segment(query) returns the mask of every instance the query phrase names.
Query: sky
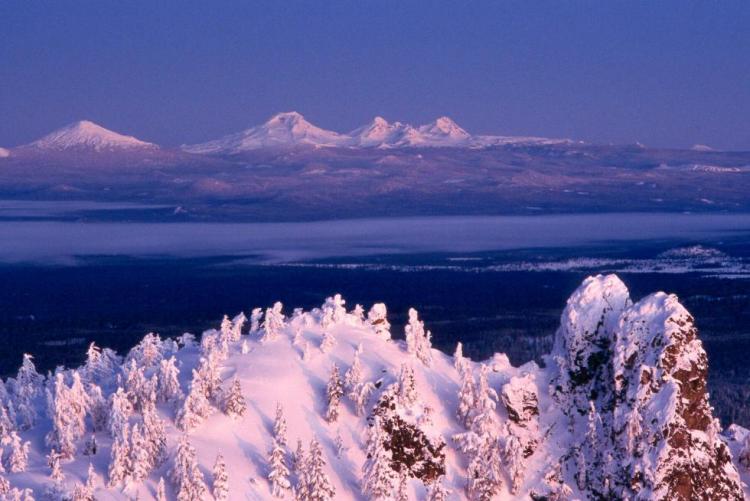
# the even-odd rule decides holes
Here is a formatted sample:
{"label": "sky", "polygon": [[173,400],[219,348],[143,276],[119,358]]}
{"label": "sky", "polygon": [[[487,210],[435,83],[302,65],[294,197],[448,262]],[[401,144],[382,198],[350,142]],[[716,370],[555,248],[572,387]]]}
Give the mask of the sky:
{"label": "sky", "polygon": [[3,0],[0,4],[0,146],[10,147],[28,142],[71,121],[88,118],[110,129],[169,146],[205,141],[260,123],[276,112],[297,110],[318,126],[348,132],[376,116],[419,124],[447,114],[471,133],[564,137],[598,143],[641,143],[657,147],[688,147],[697,143],[723,149],[750,150],[750,2],[740,1],[431,1],[215,1]]}

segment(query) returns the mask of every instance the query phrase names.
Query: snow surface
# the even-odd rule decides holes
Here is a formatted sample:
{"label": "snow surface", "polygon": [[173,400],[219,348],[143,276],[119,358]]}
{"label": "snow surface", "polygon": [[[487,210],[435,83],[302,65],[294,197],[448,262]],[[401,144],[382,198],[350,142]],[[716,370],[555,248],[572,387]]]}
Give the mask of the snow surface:
{"label": "snow surface", "polygon": [[[325,470],[337,492],[333,499],[364,499],[361,490],[362,467],[365,461],[367,417],[356,415],[351,401],[344,395],[337,423],[326,422],[326,385],[334,363],[343,374],[349,369],[358,350],[363,382],[375,382],[378,387],[370,401],[369,409],[386,388],[396,381],[404,363],[414,370],[420,411],[404,418],[409,422],[418,421],[428,407],[432,409],[430,422],[419,425],[428,437],[446,441],[446,486],[453,491],[449,499],[465,499],[467,459],[451,438],[466,431],[456,418],[461,372],[479,376],[482,364],[465,360],[463,366],[438,350],[431,350],[432,363],[427,365],[408,352],[406,344],[377,334],[374,326],[353,311],[346,314],[340,296],[327,299],[323,307],[309,312],[285,310],[288,318],[276,337],[262,341],[261,332],[244,329],[239,341],[228,342],[228,356],[220,365],[220,376],[225,389],[237,378],[248,406],[244,417],[235,421],[218,410],[189,434],[190,443],[196,448],[199,465],[210,489],[210,471],[218,453],[222,454],[228,467],[230,499],[271,499],[267,464],[277,403],[282,406],[287,423],[287,452],[293,451],[299,438],[306,448],[313,437],[320,441],[327,464]],[[538,414],[528,426],[525,421],[511,423],[505,406],[500,401],[491,415],[501,442],[514,428],[523,427],[524,439],[534,439],[534,452],[527,458],[519,491],[512,495],[507,471],[502,474],[503,485],[496,499],[529,499],[530,491],[543,492],[550,486],[549,473],[580,437],[566,427],[562,411],[550,395],[551,384],[558,373],[553,363],[542,369],[533,362],[514,368],[501,353],[487,361],[489,386],[503,395],[502,400],[516,410],[524,410],[538,395],[538,409],[529,409],[526,419]],[[157,410],[166,423],[169,458],[142,482],[124,489],[105,487],[112,440],[107,432],[96,433],[99,450],[95,456],[77,455],[74,460],[62,464],[67,489],[77,482],[84,483],[89,461],[98,473],[96,499],[153,499],[160,476],[167,480],[167,496],[173,500],[174,492],[166,474],[172,466],[176,443],[183,434],[174,427],[174,405],[160,404]],[[588,278],[570,299],[562,318],[566,339],[576,344],[603,320],[604,331],[614,329],[616,315],[630,304],[627,290],[615,275]],[[50,420],[45,416],[43,396],[35,401],[40,418],[36,426],[20,435],[32,445],[27,472],[4,474],[13,487],[30,488],[39,496],[50,483],[43,436],[50,430]],[[665,321],[672,315],[686,313],[674,296],[657,293],[633,306],[628,321],[654,328],[653,333],[667,333],[672,327]],[[162,356],[176,355],[183,393],[188,391],[189,375],[198,363],[202,348],[194,344],[177,350],[163,346]],[[412,478],[408,483],[408,499],[424,499],[425,489],[421,482]],[[569,473],[563,472],[561,480],[571,490],[566,499],[584,498]],[[234,324],[225,319],[221,328],[242,329],[238,314]],[[732,427],[733,437],[744,437],[745,432]],[[727,436],[732,452],[739,446]],[[342,447],[336,447],[339,436]]]}
{"label": "snow surface", "polygon": [[116,133],[88,120],[84,120],[73,123],[54,131],[40,139],[31,143],[28,146],[44,150],[74,150],[87,149],[97,151],[144,149],[157,148],[154,144],[142,141],[134,137]]}
{"label": "snow surface", "polygon": [[317,127],[306,120],[299,112],[284,112],[271,117],[266,123],[205,143],[193,145],[184,145],[183,149],[188,152],[203,154],[233,154],[264,148],[285,148],[297,146],[360,148],[451,147],[462,147],[479,148],[515,144],[558,144],[571,142],[566,140],[526,137],[485,136],[472,136],[448,117],[443,116],[428,124],[416,126],[400,122],[390,123],[382,117],[375,117],[371,122],[353,130],[346,135]]}

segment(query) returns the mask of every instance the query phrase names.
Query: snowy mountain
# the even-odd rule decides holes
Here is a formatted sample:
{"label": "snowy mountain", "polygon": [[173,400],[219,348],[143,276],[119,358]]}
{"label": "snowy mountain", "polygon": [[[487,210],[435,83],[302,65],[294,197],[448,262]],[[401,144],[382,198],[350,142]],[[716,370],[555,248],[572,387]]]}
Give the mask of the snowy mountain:
{"label": "snowy mountain", "polygon": [[7,149],[0,147],[0,158],[5,158],[9,156],[10,156],[10,151]]}
{"label": "snowy mountain", "polygon": [[74,491],[73,499],[270,499],[275,495],[306,500],[353,499],[536,499],[741,500],[750,494],[750,433],[734,424],[722,435],[706,393],[707,361],[691,317],[675,296],[657,292],[634,304],[624,284],[615,275],[589,277],[570,298],[545,367],[530,363],[514,368],[503,353],[479,363],[465,358],[459,343],[453,358],[431,348],[431,335],[415,310],[410,309],[405,341],[391,340],[386,305],[376,303],[367,314],[359,304],[350,310],[338,294],[313,311],[284,311],[282,304],[252,311],[248,326],[244,314],[222,320],[218,329],[204,332],[198,344],[188,334],[175,341],[149,334],[125,357],[91,346],[85,365],[40,377],[27,356],[17,376],[0,385],[0,437],[5,451],[0,490],[32,489],[38,500],[46,490],[54,500]]}
{"label": "snowy mountain", "polygon": [[458,148],[465,147],[480,148],[512,144],[560,144],[568,141],[540,138],[520,138],[496,136],[472,136],[448,117],[441,117],[430,123],[416,127],[402,122],[390,123],[382,117],[375,117],[373,121],[346,134],[341,134],[319,128],[309,122],[297,111],[277,114],[264,124],[207,143],[182,146],[186,152],[205,154],[234,154],[267,148],[286,148],[301,146],[352,148],[430,148],[449,147]]}
{"label": "snowy mountain", "polygon": [[194,145],[182,146],[185,151],[193,153],[213,153],[234,154],[246,151],[267,148],[282,148],[300,145],[317,146],[344,146],[348,144],[350,138],[331,131],[322,129],[310,123],[300,114],[296,112],[286,112],[275,115],[263,124],[210,142]]}
{"label": "snowy mountain", "polygon": [[90,121],[82,120],[68,125],[57,130],[26,146],[26,148],[31,148],[48,151],[82,151],[111,152],[121,150],[148,150],[158,148],[154,144],[142,141],[134,137],[120,134],[104,128]]}

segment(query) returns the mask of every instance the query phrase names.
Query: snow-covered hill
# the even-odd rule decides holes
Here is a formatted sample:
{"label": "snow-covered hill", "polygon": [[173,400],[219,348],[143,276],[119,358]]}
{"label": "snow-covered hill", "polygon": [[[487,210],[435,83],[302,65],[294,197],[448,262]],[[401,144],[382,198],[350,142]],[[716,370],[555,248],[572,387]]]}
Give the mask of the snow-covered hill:
{"label": "snow-covered hill", "polygon": [[381,117],[376,117],[373,121],[346,134],[341,134],[320,128],[310,123],[298,112],[287,112],[275,115],[264,124],[202,144],[182,146],[186,152],[205,154],[234,154],[266,148],[286,148],[302,146],[353,148],[385,148],[454,147],[478,148],[511,144],[562,144],[570,141],[539,138],[520,138],[497,136],[472,136],[448,117],[440,117],[431,123],[416,127],[402,122],[390,123]]}
{"label": "snow-covered hill", "polygon": [[10,151],[8,149],[0,147],[0,158],[5,158],[9,156],[10,155]]}
{"label": "snow-covered hill", "polygon": [[116,133],[88,120],[84,120],[73,123],[54,131],[47,135],[29,144],[25,147],[41,150],[61,151],[70,150],[86,150],[100,152],[108,152],[122,150],[152,149],[158,147],[154,144],[142,141],[134,137]]}
{"label": "snow-covered hill", "polygon": [[199,345],[187,334],[175,342],[148,335],[123,360],[108,350],[90,348],[86,365],[40,378],[27,358],[17,377],[0,386],[0,434],[6,457],[1,478],[17,489],[31,488],[38,500],[47,489],[59,499],[64,491],[76,492],[80,499],[151,499],[163,489],[164,499],[271,499],[273,494],[297,499],[716,499],[741,500],[750,493],[742,482],[750,480],[750,442],[747,431],[734,425],[723,435],[712,415],[705,388],[707,361],[690,316],[675,296],[656,293],[634,304],[621,280],[614,275],[589,277],[567,302],[553,352],[543,369],[532,362],[514,368],[502,353],[480,363],[464,358],[459,344],[453,357],[430,348],[430,334],[414,310],[410,311],[405,342],[391,340],[385,305],[349,308],[340,296],[329,297],[319,310],[284,310],[280,302],[265,311],[253,310],[249,323],[242,313],[203,334]]}

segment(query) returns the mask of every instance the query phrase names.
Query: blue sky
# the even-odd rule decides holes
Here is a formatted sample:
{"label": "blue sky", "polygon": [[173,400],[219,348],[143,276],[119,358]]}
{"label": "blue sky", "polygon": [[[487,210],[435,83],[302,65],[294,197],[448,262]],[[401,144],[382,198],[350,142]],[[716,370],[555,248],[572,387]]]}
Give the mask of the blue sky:
{"label": "blue sky", "polygon": [[744,1],[590,1],[308,1],[211,1],[4,0],[0,5],[0,146],[15,146],[72,121],[86,117],[109,128],[168,145],[207,140],[261,122],[276,111],[297,110],[318,125],[340,131],[352,129],[376,115],[419,124],[447,114],[471,132],[566,137],[595,142],[642,143],[653,146],[689,146],[698,142],[725,149],[750,149],[750,2]]}

